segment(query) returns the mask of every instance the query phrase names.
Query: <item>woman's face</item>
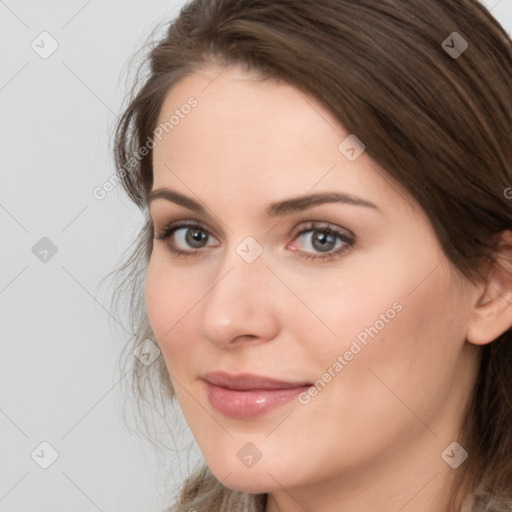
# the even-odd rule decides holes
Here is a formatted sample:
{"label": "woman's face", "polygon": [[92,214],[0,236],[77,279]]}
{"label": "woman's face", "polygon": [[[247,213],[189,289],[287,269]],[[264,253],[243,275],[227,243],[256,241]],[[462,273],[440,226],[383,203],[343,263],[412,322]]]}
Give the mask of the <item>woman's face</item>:
{"label": "woman's face", "polygon": [[352,484],[375,477],[389,478],[408,467],[407,477],[393,483],[405,489],[415,479],[425,483],[435,471],[453,471],[441,458],[441,452],[457,438],[458,426],[477,368],[477,348],[464,341],[473,299],[468,282],[457,280],[426,217],[415,201],[371,160],[359,141],[353,138],[318,101],[286,84],[259,80],[236,68],[204,70],[184,79],[168,93],[160,113],[154,150],[154,179],[150,212],[159,237],[172,222],[176,228],[167,239],[155,239],[148,270],[146,293],[149,320],[169,371],[180,406],[211,471],[228,487],[249,492],[289,490],[341,481]]}

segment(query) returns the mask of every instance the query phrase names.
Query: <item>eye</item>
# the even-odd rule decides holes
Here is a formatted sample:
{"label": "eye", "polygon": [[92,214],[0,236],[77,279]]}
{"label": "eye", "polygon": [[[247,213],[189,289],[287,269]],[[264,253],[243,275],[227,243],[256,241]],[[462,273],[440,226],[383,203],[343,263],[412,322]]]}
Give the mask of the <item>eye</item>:
{"label": "eye", "polygon": [[[306,224],[295,236],[293,242],[287,246],[292,251],[305,258],[322,260],[334,258],[354,246],[355,240],[327,224],[322,224],[311,222]],[[171,223],[159,234],[155,233],[154,238],[160,240],[167,241],[167,247],[175,256],[186,257],[199,255],[205,247],[218,245],[212,240],[216,240],[206,228],[196,221],[181,221]],[[300,240],[299,248],[293,247]]]}
{"label": "eye", "polygon": [[159,234],[155,234],[154,238],[160,240],[168,240],[167,246],[173,254],[181,256],[186,256],[198,254],[198,250],[208,246],[212,236],[208,231],[195,221],[182,221],[178,223],[172,223],[168,226]]}
{"label": "eye", "polygon": [[321,225],[311,222],[297,234],[294,243],[297,241],[302,241],[302,247],[298,249],[294,248],[291,249],[298,252],[298,254],[309,259],[330,259],[334,258],[354,245],[354,240],[348,236],[327,224]]}

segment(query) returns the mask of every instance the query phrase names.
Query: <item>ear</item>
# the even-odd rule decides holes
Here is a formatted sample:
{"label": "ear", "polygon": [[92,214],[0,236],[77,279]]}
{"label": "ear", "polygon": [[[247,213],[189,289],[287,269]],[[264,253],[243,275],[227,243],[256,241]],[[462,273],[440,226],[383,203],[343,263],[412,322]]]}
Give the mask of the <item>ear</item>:
{"label": "ear", "polygon": [[483,290],[474,307],[466,335],[467,341],[476,345],[484,345],[493,341],[512,327],[512,231],[506,230],[501,233],[491,262],[487,268],[487,275]]}

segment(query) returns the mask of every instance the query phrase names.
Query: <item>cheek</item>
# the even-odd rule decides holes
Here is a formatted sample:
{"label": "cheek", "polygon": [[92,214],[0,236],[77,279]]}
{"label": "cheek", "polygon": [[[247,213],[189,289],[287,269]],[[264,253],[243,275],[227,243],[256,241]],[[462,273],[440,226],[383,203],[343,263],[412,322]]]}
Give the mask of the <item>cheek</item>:
{"label": "cheek", "polygon": [[[438,267],[426,280],[411,293],[406,293],[390,286],[391,293],[379,295],[376,301],[369,304],[363,300],[360,304],[365,313],[354,312],[348,336],[343,338],[344,349],[350,348],[331,395],[327,398],[341,419],[361,415],[359,425],[364,425],[363,417],[371,418],[383,427],[379,435],[394,435],[407,425],[422,427],[415,419],[415,415],[427,421],[435,416],[442,406],[452,386],[463,337],[460,321],[457,321],[457,311],[445,277]],[[367,436],[376,436],[377,433],[371,425],[365,425]],[[333,348],[333,355],[341,353]]]}
{"label": "cheek", "polygon": [[165,272],[163,266],[155,256],[155,251],[153,251],[148,266],[146,277],[146,285],[145,290],[146,304],[148,319],[157,340],[161,339],[164,332],[172,327],[176,320],[176,309],[170,306],[174,302],[173,298],[174,286],[171,288],[172,279],[171,275]]}
{"label": "cheek", "polygon": [[187,350],[180,350],[180,346],[187,344],[187,335],[183,332],[187,323],[187,318],[195,305],[201,297],[200,291],[193,288],[196,280],[186,277],[186,273],[165,263],[165,257],[157,251],[153,251],[147,270],[145,291],[147,314],[150,325],[162,352],[169,370],[171,363],[179,363],[179,359],[187,356],[191,352]]}
{"label": "cheek", "polygon": [[[419,240],[410,245],[401,245],[356,259],[340,276],[324,281],[320,278],[308,289],[308,304],[331,330],[322,327],[322,333],[328,333],[321,340],[313,334],[303,340],[308,339],[308,359],[315,368],[317,378],[329,381],[329,372],[336,375],[337,400],[342,398],[341,403],[354,405],[361,401],[378,408],[384,393],[397,402],[385,384],[419,406],[441,395],[452,375],[463,339],[463,327],[447,268],[433,243],[419,252]],[[307,332],[305,318],[296,330],[298,334]],[[318,327],[320,323],[309,315],[309,323]],[[435,383],[425,387],[425,381],[430,380],[436,375]]]}

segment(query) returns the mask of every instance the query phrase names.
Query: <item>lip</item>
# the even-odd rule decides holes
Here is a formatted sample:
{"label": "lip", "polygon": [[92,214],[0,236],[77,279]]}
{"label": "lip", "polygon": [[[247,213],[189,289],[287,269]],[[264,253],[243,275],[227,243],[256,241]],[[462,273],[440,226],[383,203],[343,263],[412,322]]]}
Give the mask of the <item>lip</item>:
{"label": "lip", "polygon": [[304,382],[291,382],[247,373],[235,375],[231,375],[225,372],[210,372],[201,377],[206,385],[208,399],[213,408],[222,414],[231,418],[248,419],[254,418],[264,414],[294,399],[302,392],[308,389],[313,384]]}

